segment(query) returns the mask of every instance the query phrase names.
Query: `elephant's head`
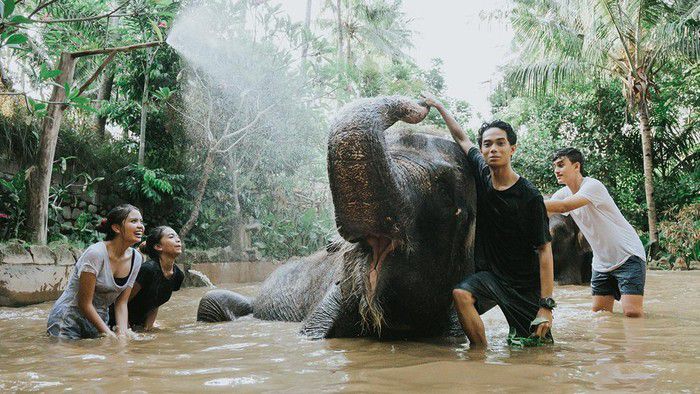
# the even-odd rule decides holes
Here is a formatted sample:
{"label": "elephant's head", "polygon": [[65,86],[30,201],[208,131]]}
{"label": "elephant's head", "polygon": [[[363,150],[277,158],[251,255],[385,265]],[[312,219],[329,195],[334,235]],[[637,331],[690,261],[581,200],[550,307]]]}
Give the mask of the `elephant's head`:
{"label": "elephant's head", "polygon": [[569,215],[556,214],[549,217],[549,227],[552,238],[552,250],[554,262],[554,278],[560,285],[575,284],[581,284],[589,282],[591,278],[592,249],[577,225]]}
{"label": "elephant's head", "polygon": [[432,286],[430,294],[441,292],[438,303],[449,303],[450,288],[473,267],[472,258],[476,192],[464,153],[452,140],[441,136],[397,130],[385,134],[385,130],[400,120],[409,123],[419,123],[427,114],[429,109],[416,100],[395,96],[359,100],[342,109],[331,126],[328,150],[328,169],[338,231],[343,238],[366,251],[366,258],[355,268],[365,284],[367,297],[371,304],[375,296],[384,304],[394,302],[421,302],[422,290]]}

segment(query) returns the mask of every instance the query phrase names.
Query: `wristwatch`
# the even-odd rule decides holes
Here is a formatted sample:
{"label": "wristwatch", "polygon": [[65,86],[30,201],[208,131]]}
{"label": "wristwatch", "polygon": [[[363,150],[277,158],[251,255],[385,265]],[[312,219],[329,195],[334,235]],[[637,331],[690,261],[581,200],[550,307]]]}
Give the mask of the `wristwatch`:
{"label": "wristwatch", "polygon": [[540,298],[538,304],[539,307],[545,308],[551,310],[553,310],[557,305],[554,299],[550,297],[546,297],[548,298]]}

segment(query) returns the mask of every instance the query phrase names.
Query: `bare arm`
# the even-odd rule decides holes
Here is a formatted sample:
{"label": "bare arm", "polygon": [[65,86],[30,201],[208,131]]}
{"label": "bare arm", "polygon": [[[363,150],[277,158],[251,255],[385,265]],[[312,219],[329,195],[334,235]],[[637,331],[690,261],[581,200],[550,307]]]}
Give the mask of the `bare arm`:
{"label": "bare arm", "polygon": [[93,300],[96,281],[96,275],[90,272],[82,272],[79,279],[78,300],[78,306],[80,311],[86,319],[96,327],[100,333],[110,336],[114,336],[114,334],[98,314],[93,304]]}
{"label": "bare arm", "polygon": [[455,142],[461,146],[466,154],[474,145],[462,128],[441,102],[440,102],[433,96],[427,93],[423,93],[422,95],[425,101],[425,104],[436,109],[441,115],[445,121],[448,128]]}
{"label": "bare arm", "polygon": [[157,307],[147,312],[144,324],[144,330],[147,330],[145,331],[151,330],[154,326],[155,321],[158,313],[158,307]]}
{"label": "bare arm", "polygon": [[538,248],[538,253],[540,269],[540,279],[541,297],[544,298],[551,297],[553,292],[553,257],[552,253],[551,242],[546,243]]}
{"label": "bare arm", "polygon": [[127,287],[119,296],[115,302],[115,307],[116,331],[119,335],[126,335],[128,331],[128,305],[129,296],[131,292],[131,288]]}
{"label": "bare arm", "polygon": [[133,287],[129,296],[129,301],[130,301],[138,294],[141,289],[141,284],[137,281],[135,281]]}
{"label": "bare arm", "polygon": [[544,201],[548,214],[555,213],[565,213],[589,204],[590,202],[589,200],[583,197],[573,195],[561,200],[546,200]]}
{"label": "bare arm", "polygon": [[[551,246],[551,242],[547,242],[538,248],[538,253],[540,269],[540,277],[541,297],[546,298],[551,297],[553,293],[553,258]],[[538,326],[536,334],[543,338],[551,328],[553,319],[552,311],[546,308],[540,307],[537,316],[547,318],[550,323],[543,323]]]}

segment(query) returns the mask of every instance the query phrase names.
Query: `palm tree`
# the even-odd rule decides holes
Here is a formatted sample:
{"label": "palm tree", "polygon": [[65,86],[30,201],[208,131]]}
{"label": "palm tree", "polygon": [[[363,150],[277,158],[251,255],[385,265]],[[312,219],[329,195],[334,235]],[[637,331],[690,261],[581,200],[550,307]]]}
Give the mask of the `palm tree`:
{"label": "palm tree", "polygon": [[[326,0],[323,11],[330,10],[334,19],[318,18],[318,24],[323,28],[330,28],[337,39],[337,56],[338,62],[348,73],[355,68],[358,61],[367,57],[389,59],[405,59],[409,57],[405,51],[412,47],[411,40],[412,32],[409,27],[411,21],[401,10],[401,0]],[[356,94],[358,90],[350,83],[346,89]]]}
{"label": "palm tree", "polygon": [[395,0],[391,2],[383,1],[353,1],[348,4],[352,11],[347,14],[345,24],[345,39],[347,63],[351,65],[354,63],[353,51],[355,46],[368,54],[379,55],[387,55],[393,58],[408,58],[405,50],[411,47],[411,37],[412,33],[409,27],[410,21],[401,10],[401,1]]}
{"label": "palm tree", "polygon": [[538,94],[549,89],[555,89],[564,82],[591,77],[605,77],[618,79],[630,107],[637,115],[642,143],[650,247],[653,252],[658,244],[657,217],[654,196],[652,149],[653,137],[649,119],[650,89],[655,86],[654,82],[667,60],[680,57],[696,63],[700,53],[700,0],[516,0],[511,18],[519,51],[518,59],[511,63],[506,74],[508,79],[531,94]]}

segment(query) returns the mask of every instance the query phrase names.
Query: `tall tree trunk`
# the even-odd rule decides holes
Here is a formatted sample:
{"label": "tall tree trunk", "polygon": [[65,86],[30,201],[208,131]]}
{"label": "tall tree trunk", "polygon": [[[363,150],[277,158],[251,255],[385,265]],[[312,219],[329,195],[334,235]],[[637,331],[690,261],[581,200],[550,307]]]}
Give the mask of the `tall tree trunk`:
{"label": "tall tree trunk", "polygon": [[[99,109],[105,103],[110,101],[115,73],[114,67],[110,67],[103,76],[98,94],[95,108]],[[116,28],[119,26],[119,18],[107,18],[107,28],[104,45],[105,47],[109,46],[115,37]],[[100,138],[104,139],[107,119],[107,117],[101,114],[98,114],[95,119],[95,129],[96,133]],[[116,1],[110,1],[108,2],[110,9],[115,9],[118,5]]]}
{"label": "tall tree trunk", "polygon": [[232,228],[231,247],[235,260],[241,260],[245,255],[245,240],[246,236],[245,231],[245,222],[242,217],[240,204],[239,201],[239,191],[237,183],[238,179],[238,167],[233,169],[233,180],[232,191],[234,203],[234,218],[232,222]]}
{"label": "tall tree trunk", "polygon": [[640,129],[642,142],[644,175],[645,179],[645,191],[647,206],[647,210],[649,233],[650,253],[652,256],[656,254],[658,246],[658,240],[657,217],[654,195],[653,170],[652,143],[652,136],[649,120],[647,99],[643,97],[638,106],[638,116],[640,124]]}
{"label": "tall tree trunk", "polygon": [[[101,85],[98,94],[97,99],[96,108],[100,108],[103,104],[109,102],[111,95],[115,73],[111,69],[110,72],[106,73],[103,77]],[[101,114],[96,116],[96,125],[95,123],[96,134],[102,138],[105,138],[105,133],[107,118],[106,116]]]}
{"label": "tall tree trunk", "polygon": [[30,187],[28,193],[28,222],[29,238],[31,242],[42,245],[47,244],[48,209],[49,193],[51,180],[52,168],[59,131],[65,106],[59,103],[66,101],[66,94],[63,85],[72,83],[76,59],[69,53],[62,53],[60,58],[59,67],[61,73],[54,81],[59,85],[53,87],[50,103],[47,108],[47,113],[42,125],[42,131],[37,158],[37,163],[30,175]]}
{"label": "tall tree trunk", "polygon": [[301,59],[302,57],[302,67],[305,67],[308,54],[309,45],[309,41],[308,37],[310,34],[311,12],[312,6],[312,0],[307,0],[306,7],[306,11],[304,25],[305,29],[304,30],[304,34]]}
{"label": "tall tree trunk", "polygon": [[203,168],[203,174],[197,189],[197,194],[195,198],[193,209],[187,222],[183,226],[179,232],[180,237],[184,239],[197,221],[210,175],[213,169],[214,152],[211,148],[207,153]]}
{"label": "tall tree trunk", "polygon": [[344,43],[343,37],[342,14],[342,7],[341,0],[336,0],[337,16],[338,41],[338,60],[340,63],[343,59],[343,41]]}
{"label": "tall tree trunk", "polygon": [[[72,85],[76,61],[80,57],[125,52],[160,45],[160,42],[148,42],[119,47],[92,49],[61,54],[58,68],[62,72],[56,79],[49,105],[47,107],[47,114],[42,124],[42,134],[39,145],[39,151],[37,157],[37,163],[30,174],[30,188],[28,194],[28,235],[31,242],[43,245],[47,242],[48,208],[48,203],[53,161],[61,122],[65,107],[66,93],[62,85]],[[96,71],[80,89],[79,92],[84,90],[99,74],[103,67],[99,67]],[[107,56],[110,61],[112,56]]]}
{"label": "tall tree trunk", "polygon": [[145,153],[146,131],[147,114],[148,100],[148,93],[150,74],[150,62],[148,59],[148,53],[147,56],[147,61],[144,72],[144,85],[142,97],[140,127],[139,142],[138,163],[141,167],[145,165]]}

